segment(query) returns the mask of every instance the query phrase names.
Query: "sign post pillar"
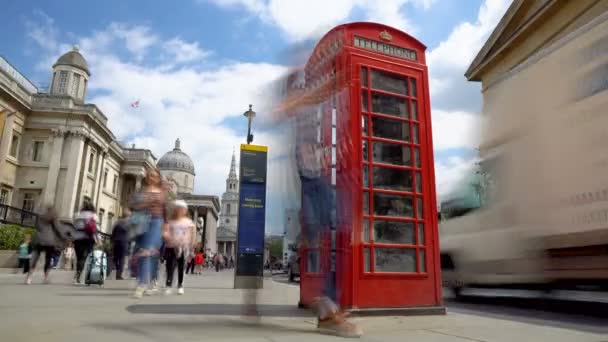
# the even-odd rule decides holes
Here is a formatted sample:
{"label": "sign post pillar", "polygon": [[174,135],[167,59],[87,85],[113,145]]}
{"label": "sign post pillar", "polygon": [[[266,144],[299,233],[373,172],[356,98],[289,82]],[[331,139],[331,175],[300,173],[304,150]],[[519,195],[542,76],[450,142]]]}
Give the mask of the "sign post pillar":
{"label": "sign post pillar", "polygon": [[240,148],[239,189],[239,201],[237,235],[237,262],[235,275],[234,288],[239,289],[261,289],[263,284],[264,243],[266,196],[267,153],[268,147],[243,143]]}

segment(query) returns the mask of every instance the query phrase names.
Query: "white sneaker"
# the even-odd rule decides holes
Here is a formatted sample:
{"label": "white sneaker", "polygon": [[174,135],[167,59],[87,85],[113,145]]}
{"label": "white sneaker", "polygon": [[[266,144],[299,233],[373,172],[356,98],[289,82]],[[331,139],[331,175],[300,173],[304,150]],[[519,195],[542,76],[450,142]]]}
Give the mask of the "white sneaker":
{"label": "white sneaker", "polygon": [[179,296],[180,295],[184,295],[184,289],[183,287],[179,287],[177,292]]}
{"label": "white sneaker", "polygon": [[172,290],[171,288],[167,288],[165,289],[164,290],[164,295],[170,295],[172,294]]}
{"label": "white sneaker", "polygon": [[145,288],[143,287],[139,287],[139,285],[136,289],[134,295],[133,293],[133,298],[137,299],[141,299],[143,297],[145,290]]}

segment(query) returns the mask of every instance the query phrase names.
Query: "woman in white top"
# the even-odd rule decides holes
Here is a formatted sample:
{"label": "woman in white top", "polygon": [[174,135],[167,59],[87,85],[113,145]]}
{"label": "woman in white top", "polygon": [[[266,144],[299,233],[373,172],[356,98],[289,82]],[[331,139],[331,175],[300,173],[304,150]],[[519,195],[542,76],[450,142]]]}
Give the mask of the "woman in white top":
{"label": "woman in white top", "polygon": [[183,281],[185,261],[190,252],[193,247],[196,229],[192,220],[187,217],[188,209],[186,202],[179,199],[173,203],[173,209],[172,216],[168,224],[164,226],[162,235],[165,242],[166,281],[166,285],[165,294],[171,294],[171,288],[173,284],[173,277],[176,264],[178,271],[178,295],[184,295]]}

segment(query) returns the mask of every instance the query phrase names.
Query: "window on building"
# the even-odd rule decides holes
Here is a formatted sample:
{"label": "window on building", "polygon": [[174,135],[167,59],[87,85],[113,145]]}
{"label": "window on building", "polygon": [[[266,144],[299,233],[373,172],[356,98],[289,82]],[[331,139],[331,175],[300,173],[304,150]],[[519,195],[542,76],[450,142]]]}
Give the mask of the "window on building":
{"label": "window on building", "polygon": [[107,188],[108,172],[110,171],[107,169],[104,170],[103,183],[103,187],[104,189]]}
{"label": "window on building", "polygon": [[94,173],[95,165],[95,152],[90,152],[89,159],[88,172],[92,174]]}
{"label": "window on building", "polygon": [[67,90],[68,76],[68,72],[66,71],[60,71],[59,78],[57,86],[57,93],[62,94],[66,94]]}
{"label": "window on building", "polygon": [[105,210],[103,209],[99,209],[99,221],[98,223],[100,228],[103,227],[103,223],[105,212]]}
{"label": "window on building", "polygon": [[230,204],[228,204],[230,203],[226,204],[226,213],[230,213]]}
{"label": "window on building", "polygon": [[44,142],[40,141],[34,141],[33,146],[33,151],[32,160],[36,162],[40,162],[42,160],[42,156],[44,144]]}
{"label": "window on building", "polygon": [[230,223],[230,219],[228,218],[226,218],[225,222],[228,223]]}
{"label": "window on building", "polygon": [[117,189],[117,183],[118,179],[117,175],[114,175],[113,179],[112,188],[112,192],[115,193],[116,193]]}
{"label": "window on building", "polygon": [[35,194],[30,192],[25,192],[27,193],[24,193],[22,209],[26,211],[28,211],[33,212],[35,207]]}
{"label": "window on building", "polygon": [[73,74],[73,77],[72,82],[70,88],[70,95],[74,97],[78,97],[78,93],[80,82],[80,80],[81,76],[77,74]]}
{"label": "window on building", "polygon": [[0,204],[8,204],[9,198],[9,190],[5,188],[1,188],[3,189],[0,189]]}
{"label": "window on building", "polygon": [[12,136],[10,148],[9,155],[16,158],[17,156],[18,149],[19,143],[19,135],[15,133],[13,133],[13,136]]}
{"label": "window on building", "polygon": [[188,186],[188,175],[185,175],[185,186]]}

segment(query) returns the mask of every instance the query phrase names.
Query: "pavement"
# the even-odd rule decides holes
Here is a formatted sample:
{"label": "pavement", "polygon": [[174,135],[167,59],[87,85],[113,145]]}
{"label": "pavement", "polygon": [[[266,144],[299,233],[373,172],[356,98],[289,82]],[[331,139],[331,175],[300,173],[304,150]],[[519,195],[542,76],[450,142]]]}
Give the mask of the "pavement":
{"label": "pavement", "polygon": [[[58,341],[114,342],[125,341],[225,341],[272,342],[325,341],[344,340],[337,337],[317,334],[316,321],[309,311],[297,308],[298,286],[274,281],[270,278],[265,278],[264,287],[258,294],[259,309],[262,315],[261,321],[256,323],[241,317],[242,305],[246,295],[245,291],[232,289],[233,273],[228,270],[217,273],[206,269],[203,275],[187,275],[185,282],[186,295],[182,296],[151,296],[138,300],[129,298],[134,284],[131,280],[119,281],[109,280],[104,287],[74,286],[70,284],[71,272],[53,271],[51,284],[43,285],[40,273],[34,279],[34,285],[23,285],[24,276],[0,272],[0,341]],[[471,314],[448,310],[448,314],[439,316],[375,317],[359,317],[352,320],[362,326],[365,332],[362,341],[474,342],[608,342],[608,334],[526,322],[488,315]]]}

